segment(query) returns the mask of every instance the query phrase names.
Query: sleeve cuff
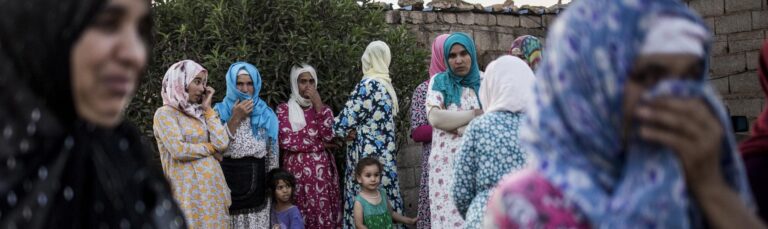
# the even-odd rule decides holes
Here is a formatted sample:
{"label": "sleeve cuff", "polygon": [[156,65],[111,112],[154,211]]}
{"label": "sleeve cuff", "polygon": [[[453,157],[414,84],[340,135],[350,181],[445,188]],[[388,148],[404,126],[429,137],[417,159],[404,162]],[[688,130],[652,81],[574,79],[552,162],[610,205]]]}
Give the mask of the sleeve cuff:
{"label": "sleeve cuff", "polygon": [[205,109],[204,111],[204,115],[206,119],[211,118],[216,116],[216,112],[212,109]]}
{"label": "sleeve cuff", "polygon": [[224,126],[225,131],[227,134],[230,140],[230,141],[234,141],[235,139],[235,137],[231,132],[229,128],[225,123]]}
{"label": "sleeve cuff", "polygon": [[215,153],[215,149],[212,144],[208,143],[206,143],[205,146],[207,148],[208,152],[212,153],[211,154]]}

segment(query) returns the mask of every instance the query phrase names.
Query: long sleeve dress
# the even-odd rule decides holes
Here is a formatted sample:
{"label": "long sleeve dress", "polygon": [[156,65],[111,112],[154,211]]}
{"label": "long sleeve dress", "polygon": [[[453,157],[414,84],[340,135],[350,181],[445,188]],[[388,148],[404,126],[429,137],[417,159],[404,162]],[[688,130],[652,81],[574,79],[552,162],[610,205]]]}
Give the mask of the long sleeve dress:
{"label": "long sleeve dress", "polygon": [[[234,138],[227,149],[224,154],[225,160],[221,163],[225,169],[229,169],[227,174],[235,174],[239,176],[250,176],[258,182],[260,182],[263,186],[254,183],[248,184],[241,183],[237,184],[232,182],[243,181],[233,176],[229,183],[233,191],[233,196],[241,196],[247,200],[253,200],[254,192],[264,192],[262,197],[266,199],[265,204],[257,207],[236,212],[231,212],[232,219],[231,224],[233,228],[266,228],[275,223],[271,221],[271,193],[266,191],[266,174],[272,169],[278,167],[278,148],[276,143],[267,137],[262,138],[258,138],[254,136],[251,124],[250,117],[246,117],[239,124],[234,134]],[[250,160],[254,158],[261,159],[266,159],[263,171],[241,171],[244,167],[234,166],[227,166],[227,161],[237,161]],[[263,128],[259,130],[259,136],[266,136],[266,132]]]}
{"label": "long sleeve dress", "polygon": [[465,219],[465,228],[481,228],[486,209],[486,203],[493,188],[504,175],[514,171],[518,171],[524,167],[527,156],[519,144],[519,128],[525,115],[519,112],[497,111],[485,114],[472,121],[468,127],[463,137],[463,142],[454,162],[454,185],[452,190],[453,198],[458,209]]}
{"label": "long sleeve dress", "polygon": [[221,168],[218,162],[212,155],[216,152],[220,152],[227,148],[229,140],[228,136],[216,113],[211,110],[205,111],[205,124],[200,120],[186,115],[180,111],[165,105],[155,112],[153,127],[157,142],[163,169],[171,184],[174,196],[180,205],[190,228],[228,228],[229,224],[228,208],[231,203],[228,187]]}
{"label": "long sleeve dress", "polygon": [[279,133],[279,145],[283,155],[281,164],[284,169],[296,177],[296,186],[294,190],[294,201],[303,216],[306,228],[339,228],[341,220],[341,203],[338,176],[333,156],[328,152],[326,152],[324,143],[332,140],[333,136],[332,128],[333,124],[333,113],[330,108],[324,107],[319,114],[313,106],[304,110],[304,115],[307,125],[303,128],[294,132],[289,121],[288,104],[284,103],[277,107],[277,114],[280,128]]}
{"label": "long sleeve dress", "polygon": [[[453,163],[460,147],[462,141],[462,137],[456,134],[433,127],[433,138],[429,161],[429,189],[431,222],[432,228],[461,228],[464,224],[463,218],[454,204],[451,188],[453,185]],[[449,111],[461,111],[479,109],[481,108],[477,96],[473,89],[465,87],[462,90],[461,101],[461,105],[452,104],[445,106],[442,92],[433,90],[429,90],[427,94],[426,105],[427,115],[431,109],[441,109]],[[433,88],[431,82],[429,88]]]}
{"label": "long sleeve dress", "polygon": [[396,147],[394,115],[392,106],[393,102],[383,85],[374,80],[364,79],[354,89],[340,114],[335,119],[333,130],[336,136],[345,137],[350,130],[356,130],[356,138],[347,146],[344,192],[344,228],[354,228],[353,217],[352,213],[355,196],[359,193],[360,187],[356,182],[353,170],[360,159],[370,156],[378,158],[383,165],[384,169],[381,180],[382,186],[395,211],[402,213],[403,205],[400,193],[396,162]]}

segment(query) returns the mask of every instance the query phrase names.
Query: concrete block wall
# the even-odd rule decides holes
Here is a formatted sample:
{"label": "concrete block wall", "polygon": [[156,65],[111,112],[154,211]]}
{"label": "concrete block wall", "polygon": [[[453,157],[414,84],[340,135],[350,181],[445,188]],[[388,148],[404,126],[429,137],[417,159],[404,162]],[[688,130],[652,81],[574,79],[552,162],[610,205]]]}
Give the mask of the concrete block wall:
{"label": "concrete block wall", "polygon": [[523,16],[500,14],[465,12],[432,12],[410,11],[388,11],[385,18],[387,23],[394,25],[405,25],[416,37],[419,44],[424,48],[428,50],[433,39],[441,33],[464,32],[472,36],[476,43],[480,67],[484,69],[489,62],[501,55],[505,54],[514,39],[519,36],[528,34],[543,38],[546,34],[546,26],[554,21],[555,15],[527,15]]}
{"label": "concrete block wall", "polygon": [[[751,125],[765,107],[765,102],[757,76],[758,53],[763,41],[768,37],[768,0],[686,0],[687,4],[701,15],[714,33],[709,71],[711,84],[719,93],[732,115],[747,115]],[[416,36],[419,43],[425,50],[429,50],[432,41],[438,34],[462,31],[472,36],[476,43],[481,70],[492,60],[506,53],[513,40],[520,35],[532,35],[545,39],[547,27],[555,21],[557,15],[552,14],[519,16],[515,15],[465,12],[430,12],[408,11],[387,11],[386,22],[393,25],[405,25]],[[416,216],[421,165],[421,144],[410,142],[398,152],[398,165],[402,194],[405,201],[407,215]],[[743,137],[747,133],[739,133]]]}
{"label": "concrete block wall", "polygon": [[[509,47],[515,38],[522,35],[532,35],[543,38],[546,34],[546,28],[548,24],[554,21],[555,15],[518,16],[486,13],[460,12],[432,12],[410,11],[388,11],[385,18],[386,22],[393,25],[404,25],[408,27],[409,31],[415,35],[420,46],[426,50],[430,50],[431,43],[439,34],[455,32],[464,32],[470,35],[475,41],[478,54],[478,61],[482,70],[491,61],[502,55],[507,53]],[[405,205],[405,214],[412,217],[416,216],[418,208],[418,198],[421,169],[421,144],[410,141],[398,151],[397,161],[401,192]],[[401,138],[409,138],[409,136],[397,136]]]}
{"label": "concrete block wall", "polygon": [[768,0],[688,0],[688,5],[705,19],[708,25],[715,35],[710,58],[710,81],[721,95],[724,102],[732,115],[740,115],[747,116],[751,125],[765,107],[765,100],[759,82],[757,71],[759,51],[768,34]]}

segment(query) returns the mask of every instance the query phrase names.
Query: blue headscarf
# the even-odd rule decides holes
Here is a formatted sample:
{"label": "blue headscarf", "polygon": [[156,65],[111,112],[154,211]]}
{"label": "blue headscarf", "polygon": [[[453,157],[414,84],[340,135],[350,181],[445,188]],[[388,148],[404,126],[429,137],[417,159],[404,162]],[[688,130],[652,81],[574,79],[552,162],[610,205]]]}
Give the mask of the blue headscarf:
{"label": "blue headscarf", "polygon": [[[222,101],[213,107],[219,113],[222,123],[226,123],[230,119],[232,110],[236,102],[244,100],[253,99],[254,107],[250,118],[253,135],[257,138],[261,137],[258,131],[260,128],[264,128],[269,138],[276,144],[278,133],[278,120],[273,110],[269,107],[265,101],[258,97],[262,85],[262,81],[258,70],[254,65],[244,62],[237,62],[231,65],[226,75],[226,87],[227,85],[226,95]],[[237,75],[241,69],[247,71],[253,81],[254,93],[252,96],[239,91],[236,87]]]}
{"label": "blue headscarf", "polygon": [[[438,74],[434,77],[431,90],[442,92],[443,95],[445,108],[452,104],[461,105],[462,88],[465,87],[472,88],[477,96],[481,80],[477,58],[477,54],[474,42],[471,37],[464,33],[456,32],[458,33],[452,33],[445,41],[443,48],[446,58],[444,58],[445,64],[448,67],[446,71]],[[464,47],[471,57],[472,64],[469,73],[465,76],[460,76],[455,74],[450,66],[448,55],[451,49],[454,44],[459,44]]]}
{"label": "blue headscarf", "polygon": [[[685,19],[705,27],[703,21],[678,0],[582,0],[573,3],[550,29],[543,62],[537,73],[535,89],[535,103],[528,107],[528,120],[521,133],[524,147],[535,157],[531,165],[578,207],[594,228],[622,228],[626,227],[649,228],[700,228],[705,223],[702,214],[689,194],[681,167],[675,154],[669,148],[641,140],[634,132],[628,135],[626,149],[622,149],[622,110],[625,84],[648,31],[646,20],[661,15]],[[695,80],[669,80],[661,82],[644,95],[642,102],[661,96],[671,96],[703,99],[725,129],[730,130],[730,122],[724,108],[708,83],[705,68],[701,76]],[[738,192],[747,205],[751,199],[733,134],[725,131],[720,160],[723,176],[731,187]],[[706,46],[703,61],[708,57],[709,48]]]}

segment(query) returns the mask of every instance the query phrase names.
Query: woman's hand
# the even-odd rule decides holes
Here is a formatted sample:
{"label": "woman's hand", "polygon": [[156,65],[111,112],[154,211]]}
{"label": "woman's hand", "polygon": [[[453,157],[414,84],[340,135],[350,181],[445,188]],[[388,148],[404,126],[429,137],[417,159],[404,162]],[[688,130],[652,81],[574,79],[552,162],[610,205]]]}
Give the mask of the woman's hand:
{"label": "woman's hand", "polygon": [[725,184],[718,161],[721,151],[724,128],[703,101],[699,99],[664,98],[653,101],[647,105],[641,105],[637,108],[635,113],[642,122],[640,126],[640,137],[669,147],[677,154],[685,172],[686,181],[694,193],[715,185]]}
{"label": "woman's hand", "polygon": [[353,141],[356,137],[356,130],[352,129],[354,130],[350,130],[347,135],[345,139],[345,141]]}
{"label": "woman's hand", "polygon": [[305,93],[308,97],[312,104],[316,109],[321,109],[323,105],[321,98],[319,94],[319,93],[314,85],[311,85],[313,86],[309,86],[306,90]]}
{"label": "woman's hand", "polygon": [[234,124],[240,124],[238,123],[247,117],[248,117],[251,112],[252,112],[254,107],[253,100],[243,100],[235,103],[235,105],[232,109],[232,115],[229,121],[227,122],[231,122]]}
{"label": "woman's hand", "polygon": [[474,111],[475,117],[483,115],[484,113],[482,109],[474,109]]}
{"label": "woman's hand", "polygon": [[203,100],[202,104],[203,108],[207,110],[213,108],[211,107],[212,99],[212,98],[215,92],[215,89],[209,86],[207,86],[203,95]]}
{"label": "woman's hand", "polygon": [[765,226],[758,218],[745,204],[737,192],[726,183],[721,171],[719,160],[721,151],[724,128],[701,99],[683,99],[665,98],[654,101],[648,105],[638,107],[635,111],[636,116],[643,121],[640,127],[640,136],[645,139],[668,146],[677,154],[684,171],[688,187],[696,201],[702,208],[709,223],[714,228],[765,228]]}

